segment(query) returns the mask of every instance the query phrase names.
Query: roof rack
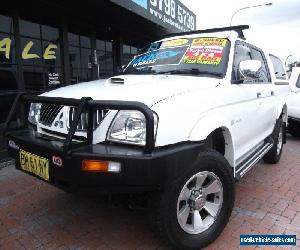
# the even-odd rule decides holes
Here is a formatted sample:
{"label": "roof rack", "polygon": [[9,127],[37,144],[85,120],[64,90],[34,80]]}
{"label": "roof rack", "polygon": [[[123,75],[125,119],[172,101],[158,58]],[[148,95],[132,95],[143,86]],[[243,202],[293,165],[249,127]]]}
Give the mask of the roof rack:
{"label": "roof rack", "polygon": [[179,36],[196,34],[209,33],[221,32],[226,31],[233,31],[237,32],[239,38],[245,40],[245,36],[244,35],[243,30],[248,29],[249,29],[249,25],[240,25],[236,26],[231,26],[218,28],[214,28],[202,30],[197,30],[185,32],[175,33],[169,34],[163,37],[164,38],[166,38],[174,36]]}

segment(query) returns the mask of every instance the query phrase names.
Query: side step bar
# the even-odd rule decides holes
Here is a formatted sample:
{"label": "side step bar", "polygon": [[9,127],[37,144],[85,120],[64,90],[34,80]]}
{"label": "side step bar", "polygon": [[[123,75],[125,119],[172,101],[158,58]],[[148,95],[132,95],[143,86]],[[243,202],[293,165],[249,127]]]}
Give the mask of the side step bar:
{"label": "side step bar", "polygon": [[258,163],[260,159],[262,159],[265,154],[272,148],[273,145],[273,141],[270,137],[265,144],[247,158],[236,167],[235,174],[235,178],[238,180],[242,177],[253,167]]}

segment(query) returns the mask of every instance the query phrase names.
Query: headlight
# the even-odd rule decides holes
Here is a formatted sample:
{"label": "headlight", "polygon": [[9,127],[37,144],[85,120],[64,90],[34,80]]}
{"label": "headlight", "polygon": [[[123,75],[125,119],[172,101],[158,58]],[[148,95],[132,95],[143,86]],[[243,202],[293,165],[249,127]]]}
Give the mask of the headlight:
{"label": "headlight", "polygon": [[28,119],[29,122],[36,125],[38,121],[40,113],[41,105],[40,103],[32,103],[29,110]]}
{"label": "headlight", "polygon": [[[112,123],[108,133],[107,140],[112,141],[137,145],[146,145],[146,121],[145,117],[141,112],[137,111],[119,111]],[[158,121],[157,115],[154,113],[154,131],[156,135],[156,132]]]}

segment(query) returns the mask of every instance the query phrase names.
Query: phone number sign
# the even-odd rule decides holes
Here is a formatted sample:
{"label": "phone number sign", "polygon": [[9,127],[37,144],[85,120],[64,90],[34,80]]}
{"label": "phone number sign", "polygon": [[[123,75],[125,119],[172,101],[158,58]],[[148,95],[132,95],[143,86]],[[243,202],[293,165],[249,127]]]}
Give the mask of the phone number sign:
{"label": "phone number sign", "polygon": [[127,9],[160,25],[172,31],[177,32],[191,31],[196,29],[196,15],[178,0],[110,0],[110,1]]}

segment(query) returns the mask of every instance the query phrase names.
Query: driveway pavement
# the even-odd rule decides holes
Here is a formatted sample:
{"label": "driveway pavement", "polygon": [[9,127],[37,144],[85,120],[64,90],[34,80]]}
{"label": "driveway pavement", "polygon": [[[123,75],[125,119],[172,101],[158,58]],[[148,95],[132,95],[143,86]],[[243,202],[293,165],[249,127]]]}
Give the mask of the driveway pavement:
{"label": "driveway pavement", "polygon": [[[80,197],[69,194],[48,185],[13,168],[13,162],[0,163],[0,249],[108,249],[123,250],[169,249],[150,231],[146,218],[146,211],[142,209],[129,209],[122,206],[104,202],[103,198],[92,198]],[[255,249],[255,247],[239,247],[239,234],[297,234],[300,239],[300,140],[289,137],[279,164],[275,165],[260,164],[249,172],[245,178],[236,185],[236,201],[234,210],[229,223],[219,238],[206,249]],[[297,246],[291,249],[300,249],[300,240]],[[273,249],[271,246],[264,249]]]}

